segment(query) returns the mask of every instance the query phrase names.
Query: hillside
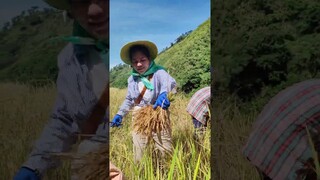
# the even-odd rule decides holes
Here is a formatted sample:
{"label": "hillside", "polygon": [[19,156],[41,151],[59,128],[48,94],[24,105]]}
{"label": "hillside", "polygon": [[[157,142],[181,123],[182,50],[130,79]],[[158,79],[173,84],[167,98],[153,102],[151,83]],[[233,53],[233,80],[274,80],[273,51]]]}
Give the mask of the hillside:
{"label": "hillside", "polygon": [[[209,19],[195,29],[191,32],[186,33],[182,40],[178,38],[176,39],[179,41],[159,54],[155,61],[159,64],[165,67],[168,71],[176,80],[181,91],[188,93],[193,92],[197,89],[206,86],[210,85],[210,21]],[[111,70],[111,86],[115,87],[122,88],[126,87],[127,79],[129,77],[129,73],[131,69],[128,65],[118,65]]]}
{"label": "hillside", "polygon": [[212,50],[213,66],[215,69],[215,89],[218,94],[234,94],[242,100],[247,102],[255,99],[259,97],[266,99],[260,103],[260,107],[268,99],[284,88],[294,83],[307,79],[320,77],[320,55],[319,51],[320,43],[320,22],[319,18],[320,12],[320,4],[318,0],[309,0],[303,1],[287,0],[279,1],[273,0],[269,1],[251,0],[246,1],[234,0],[228,0],[226,1],[221,1],[212,7],[212,22],[215,26],[212,30]]}
{"label": "hillside", "polygon": [[27,11],[23,11],[19,16],[13,18],[11,22],[6,23],[0,33],[0,80],[27,82],[44,82],[57,79],[57,55],[66,43],[64,42],[53,42],[49,39],[61,35],[68,35],[71,31],[71,23],[70,19],[65,22],[63,20],[62,12],[47,8],[43,9],[38,9],[36,6]]}

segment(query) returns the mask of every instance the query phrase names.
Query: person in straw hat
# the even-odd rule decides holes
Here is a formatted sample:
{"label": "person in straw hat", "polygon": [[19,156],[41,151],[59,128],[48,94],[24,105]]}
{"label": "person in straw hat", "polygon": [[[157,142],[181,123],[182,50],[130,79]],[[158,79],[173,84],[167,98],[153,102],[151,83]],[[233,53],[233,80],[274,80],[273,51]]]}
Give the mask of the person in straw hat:
{"label": "person in straw hat", "polygon": [[[320,147],[320,79],[311,79],[293,85],[281,91],[266,104],[254,123],[252,131],[243,149],[243,153],[247,159],[259,170],[262,179],[272,179],[276,180],[291,179],[305,179],[309,180],[318,178],[315,171],[315,163],[319,163]],[[318,159],[315,159],[317,153]]]}
{"label": "person in straw hat", "polygon": [[[139,109],[148,105],[153,105],[154,110],[155,108],[160,107],[166,110],[170,107],[170,102],[167,95],[171,91],[176,87],[176,82],[166,71],[163,67],[156,64],[154,60],[157,56],[158,52],[156,45],[152,42],[143,40],[131,42],[122,47],[120,55],[122,60],[127,64],[132,66],[132,70],[131,75],[128,79],[128,91],[126,97],[119,110],[113,119],[110,126],[113,127],[118,127],[121,125],[123,117],[128,113],[129,109],[133,108],[133,120],[134,122],[135,113]],[[156,148],[160,151],[163,156],[168,153],[172,152],[171,132],[163,130],[161,133],[161,141],[155,132],[152,134]],[[144,149],[149,141],[148,137],[133,131],[132,135],[133,139],[134,153],[134,158],[135,162],[139,162],[142,157]]]}
{"label": "person in straw hat", "polygon": [[[61,10],[67,11],[70,17],[74,19],[72,36],[58,38],[69,42],[60,53],[58,56],[58,62],[59,72],[57,80],[57,86],[58,92],[56,102],[51,116],[40,137],[34,146],[29,156],[15,175],[14,180],[21,180],[26,179],[33,180],[41,179],[47,170],[56,167],[60,164],[59,159],[53,155],[69,151],[78,138],[78,134],[87,134],[91,135],[81,142],[78,148],[77,156],[81,157],[91,151],[95,151],[108,142],[108,111],[109,87],[108,78],[109,44],[109,0],[92,1],[64,0],[44,0],[50,5]],[[72,161],[72,169],[77,169],[82,163],[81,159]],[[79,179],[74,170],[71,175],[71,179]],[[110,165],[106,160],[106,168]]]}

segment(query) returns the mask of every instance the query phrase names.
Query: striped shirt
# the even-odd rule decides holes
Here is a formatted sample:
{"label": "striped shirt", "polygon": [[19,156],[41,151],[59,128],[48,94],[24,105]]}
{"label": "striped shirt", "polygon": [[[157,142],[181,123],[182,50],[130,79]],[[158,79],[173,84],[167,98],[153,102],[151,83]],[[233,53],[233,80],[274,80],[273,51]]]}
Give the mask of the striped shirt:
{"label": "striped shirt", "polygon": [[[58,160],[52,158],[51,153],[58,153],[68,151],[75,142],[77,138],[76,134],[81,132],[82,125],[90,115],[108,82],[108,71],[102,60],[98,51],[93,46],[83,45],[73,45],[69,43],[60,53],[58,57],[58,64],[59,72],[57,80],[57,98],[51,115],[48,123],[45,127],[40,137],[36,142],[32,151],[27,161],[22,165],[38,171],[42,174],[50,168],[56,167],[60,164]],[[108,128],[104,122],[110,121],[106,118],[104,118],[98,128],[95,135],[91,140],[98,143],[107,143],[108,139]],[[106,117],[109,117],[107,109],[107,113]]]}
{"label": "striped shirt", "polygon": [[297,179],[297,175],[296,171],[302,168],[307,160],[312,157],[311,149],[308,141],[307,128],[312,135],[319,136],[320,130],[320,80],[308,80],[294,85],[280,92],[266,105],[254,124],[252,132],[243,150],[244,155],[257,167],[267,175],[274,180]]}
{"label": "striped shirt", "polygon": [[210,87],[206,87],[197,91],[191,98],[187,106],[187,112],[192,116],[203,124],[206,124],[206,117],[208,114],[209,109],[208,108],[210,104],[210,95],[211,89]]}

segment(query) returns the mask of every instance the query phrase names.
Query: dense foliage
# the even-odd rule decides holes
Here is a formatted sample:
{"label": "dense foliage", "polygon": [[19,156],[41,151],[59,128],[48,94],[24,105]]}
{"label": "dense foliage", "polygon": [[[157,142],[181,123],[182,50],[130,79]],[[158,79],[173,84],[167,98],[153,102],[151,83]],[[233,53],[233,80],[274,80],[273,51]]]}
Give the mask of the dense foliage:
{"label": "dense foliage", "polygon": [[264,97],[268,99],[280,90],[296,82],[312,78],[319,78],[320,60],[320,53],[319,49],[320,45],[320,2],[317,0],[286,0],[280,1],[250,0],[246,1],[234,0],[216,2],[212,9],[212,47],[213,65],[215,69],[214,77],[216,93],[220,93],[234,94],[242,100],[252,100],[257,97]]}
{"label": "dense foliage", "polygon": [[[72,27],[72,21],[68,19],[64,23],[62,12],[51,9],[41,9],[33,7],[28,10],[15,17],[9,22],[5,23],[0,33],[0,80],[16,81],[40,84],[44,84],[49,81],[56,81],[58,71],[57,64],[57,55],[66,43],[60,42],[54,42],[49,39],[63,35],[69,35]],[[209,85],[210,81],[210,21],[208,20],[200,26],[196,30],[183,33],[178,37],[159,54],[156,62],[166,67],[171,75],[176,79],[182,91],[188,93],[201,87]],[[110,73],[110,82],[112,87],[125,88],[127,85],[127,79],[130,74],[130,66],[121,64],[114,67]]]}
{"label": "dense foliage", "polygon": [[42,84],[47,82],[56,80],[58,70],[57,65],[57,56],[60,50],[65,46],[66,42],[55,42],[50,39],[62,35],[69,35],[71,31],[72,25],[70,20],[64,22],[62,12],[47,8],[43,9],[38,9],[37,7],[33,7],[27,11],[24,11],[19,15],[15,17],[9,22],[5,23],[0,33],[0,79],[4,80],[25,82],[38,83]]}
{"label": "dense foliage", "polygon": [[130,75],[131,69],[132,68],[128,65],[124,64],[120,64],[112,68],[112,70],[110,72],[110,86],[120,88],[126,88],[127,86],[127,80]]}

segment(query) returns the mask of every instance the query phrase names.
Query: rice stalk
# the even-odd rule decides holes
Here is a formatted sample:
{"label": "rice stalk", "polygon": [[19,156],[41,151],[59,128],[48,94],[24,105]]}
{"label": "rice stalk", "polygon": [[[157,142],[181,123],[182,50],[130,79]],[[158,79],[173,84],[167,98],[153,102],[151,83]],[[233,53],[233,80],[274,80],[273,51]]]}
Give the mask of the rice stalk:
{"label": "rice stalk", "polygon": [[108,168],[109,162],[109,158],[108,160],[109,155],[108,146],[104,145],[105,146],[101,146],[98,150],[90,152],[84,155],[80,155],[76,153],[61,153],[51,154],[55,157],[60,159],[61,160],[70,160],[74,161],[77,160],[81,160],[81,165],[77,166],[74,170],[73,168],[74,173],[78,175],[79,180],[91,180],[108,179],[109,177]]}
{"label": "rice stalk", "polygon": [[317,178],[318,179],[320,179],[320,166],[318,152],[315,146],[315,143],[317,142],[313,142],[312,137],[308,128],[307,127],[306,125],[307,136],[308,134],[308,140],[311,147],[312,155],[314,161],[315,167],[311,168],[314,170],[312,171],[315,171]]}
{"label": "rice stalk", "polygon": [[160,107],[158,107],[154,110],[151,104],[150,106],[143,107],[136,112],[136,116],[133,122],[133,130],[138,133],[144,135],[148,137],[151,137],[153,132],[156,133],[161,143],[161,133],[164,129],[165,130],[171,131],[170,126],[170,121],[168,113],[168,111],[163,109]]}

